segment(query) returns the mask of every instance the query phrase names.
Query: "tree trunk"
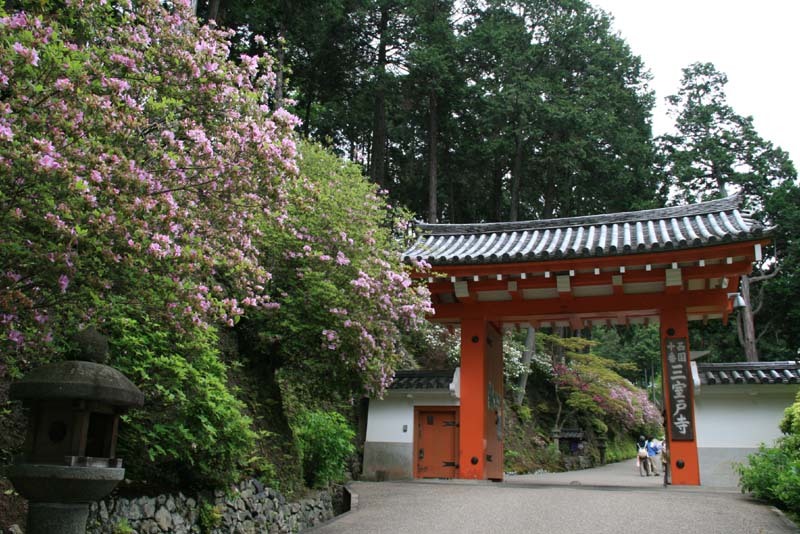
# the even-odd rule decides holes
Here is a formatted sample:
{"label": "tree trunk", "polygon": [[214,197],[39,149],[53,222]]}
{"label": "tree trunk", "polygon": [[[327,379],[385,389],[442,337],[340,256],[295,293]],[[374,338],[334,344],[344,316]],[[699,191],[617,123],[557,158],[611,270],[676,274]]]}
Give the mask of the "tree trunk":
{"label": "tree trunk", "polygon": [[275,109],[279,109],[283,106],[285,54],[284,44],[285,40],[285,28],[282,23],[279,32],[277,49],[276,52],[277,59],[276,78],[276,86],[274,98],[275,102]]}
{"label": "tree trunk", "polygon": [[385,71],[387,60],[387,39],[388,11],[386,5],[381,5],[378,33],[379,31],[378,53],[376,69],[377,73],[377,81],[373,119],[373,130],[370,172],[370,177],[373,182],[378,184],[381,188],[385,188],[385,159],[386,137],[385,83]]}
{"label": "tree trunk", "polygon": [[522,167],[522,149],[523,145],[520,133],[517,133],[515,141],[515,153],[512,166],[511,179],[511,192],[509,220],[513,222],[518,220],[518,215],[519,197]]}
{"label": "tree trunk", "polygon": [[492,188],[494,207],[494,220],[499,222],[504,220],[503,215],[503,178],[504,170],[502,165],[498,158],[495,157],[492,170],[493,176]]}
{"label": "tree trunk", "polygon": [[220,4],[221,0],[210,0],[209,3],[208,20],[213,20],[217,21],[218,20]]}
{"label": "tree trunk", "polygon": [[529,373],[528,370],[532,357],[536,350],[535,343],[535,330],[533,326],[529,326],[521,362],[525,370],[523,372],[519,377],[517,390],[515,394],[515,403],[517,406],[521,405],[524,399],[526,390],[526,386]]}
{"label": "tree trunk", "polygon": [[543,188],[543,199],[542,208],[540,216],[541,219],[549,219],[554,217],[556,202],[556,193],[557,195],[556,187],[550,177],[551,173],[548,165],[545,169],[542,177],[544,186]]}
{"label": "tree trunk", "polygon": [[744,349],[747,362],[755,362],[759,361],[759,357],[757,349],[752,307],[750,295],[750,277],[746,275],[741,277],[741,293],[746,305],[745,307],[739,310],[739,319],[741,322],[741,327],[742,335],[740,341]]}
{"label": "tree trunk", "polygon": [[429,90],[429,112],[430,116],[429,131],[429,165],[428,174],[429,178],[428,199],[428,223],[436,223],[438,218],[437,195],[438,184],[437,183],[437,176],[438,162],[437,158],[438,148],[438,119],[437,96],[434,89]]}
{"label": "tree trunk", "polygon": [[[448,214],[448,219],[451,224],[455,224],[458,220],[457,215],[457,209],[455,176],[450,171],[450,176],[448,182],[448,195],[449,203],[447,212]],[[451,168],[447,164],[445,168]]]}

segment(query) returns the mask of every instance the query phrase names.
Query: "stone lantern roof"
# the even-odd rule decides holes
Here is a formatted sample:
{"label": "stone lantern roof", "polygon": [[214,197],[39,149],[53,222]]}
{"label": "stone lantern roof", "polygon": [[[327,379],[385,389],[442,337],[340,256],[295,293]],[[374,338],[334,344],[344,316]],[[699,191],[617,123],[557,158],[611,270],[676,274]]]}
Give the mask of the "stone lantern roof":
{"label": "stone lantern roof", "polygon": [[28,401],[39,400],[82,400],[103,402],[113,406],[122,407],[142,406],[144,401],[143,393],[126,377],[118,371],[106,365],[85,361],[63,361],[35,369],[19,381],[12,384],[10,390],[10,399]]}

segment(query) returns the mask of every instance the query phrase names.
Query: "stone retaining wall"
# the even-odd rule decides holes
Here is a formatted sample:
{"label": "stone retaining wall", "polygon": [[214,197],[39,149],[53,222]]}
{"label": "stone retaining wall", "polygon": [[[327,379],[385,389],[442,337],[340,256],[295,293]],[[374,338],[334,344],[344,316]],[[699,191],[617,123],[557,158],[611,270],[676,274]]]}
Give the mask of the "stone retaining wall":
{"label": "stone retaining wall", "polygon": [[[87,534],[159,534],[165,533],[178,534],[217,534],[296,533],[330,519],[341,509],[344,488],[336,487],[296,502],[287,502],[283,495],[262,485],[258,480],[251,479],[232,487],[231,492],[216,491],[203,502],[199,498],[186,496],[182,494],[132,498],[114,497],[92,504],[87,525]],[[203,530],[202,514],[214,516],[216,520],[206,521],[206,526],[210,523],[217,523],[211,530]],[[214,506],[216,512],[209,514]]]}

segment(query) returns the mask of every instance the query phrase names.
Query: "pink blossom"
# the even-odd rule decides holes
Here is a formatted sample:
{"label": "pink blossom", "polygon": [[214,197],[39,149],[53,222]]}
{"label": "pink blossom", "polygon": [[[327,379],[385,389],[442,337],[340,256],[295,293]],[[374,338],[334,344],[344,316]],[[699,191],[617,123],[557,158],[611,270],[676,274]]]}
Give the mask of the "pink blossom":
{"label": "pink blossom", "polygon": [[59,287],[61,291],[61,293],[66,293],[67,287],[68,287],[70,282],[68,277],[64,274],[63,274],[59,276],[58,281]]}
{"label": "pink blossom", "polygon": [[18,349],[22,346],[24,342],[24,335],[20,331],[16,330],[10,330],[8,333],[8,339],[15,343]]}
{"label": "pink blossom", "polygon": [[7,141],[13,140],[14,134],[10,126],[7,122],[3,121],[0,124],[0,139]]}
{"label": "pink blossom", "polygon": [[240,60],[242,64],[248,71],[251,75],[256,73],[258,68],[258,56],[252,56],[245,54],[240,54]]}
{"label": "pink blossom", "polygon": [[350,264],[350,260],[340,251],[338,251],[337,254],[336,263],[339,265],[346,265]]}
{"label": "pink blossom", "polygon": [[329,341],[334,341],[337,339],[338,335],[336,331],[330,330],[323,330],[323,334],[327,339]]}
{"label": "pink blossom", "polygon": [[54,84],[55,88],[60,91],[64,91],[73,89],[73,83],[67,78],[59,78]]}
{"label": "pink blossom", "polygon": [[0,20],[0,24],[6,24],[10,29],[15,30],[23,28],[28,25],[27,16],[25,12],[18,12],[8,17],[4,17]]}
{"label": "pink blossom", "polygon": [[25,46],[18,42],[15,42],[12,48],[30,64],[34,66],[38,66],[39,58],[37,51],[34,49],[25,47]]}
{"label": "pink blossom", "polygon": [[61,164],[51,156],[49,154],[45,154],[39,158],[38,163],[39,167],[45,170],[53,170],[61,168]]}
{"label": "pink blossom", "polygon": [[120,54],[111,54],[110,59],[115,62],[119,63],[130,69],[135,69],[136,65],[135,61],[131,58]]}

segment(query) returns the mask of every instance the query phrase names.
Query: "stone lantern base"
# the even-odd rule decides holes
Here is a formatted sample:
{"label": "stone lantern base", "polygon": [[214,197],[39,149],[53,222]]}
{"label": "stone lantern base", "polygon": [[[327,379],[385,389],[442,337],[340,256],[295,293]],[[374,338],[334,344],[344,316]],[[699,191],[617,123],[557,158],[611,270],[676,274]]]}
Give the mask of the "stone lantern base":
{"label": "stone lantern base", "polygon": [[25,530],[26,534],[49,534],[58,533],[69,534],[78,533],[83,534],[86,530],[86,526],[90,505],[86,503],[75,503],[71,504],[59,503],[46,503],[30,501],[29,505],[27,525]]}
{"label": "stone lantern base", "polygon": [[124,477],[125,470],[121,468],[83,467],[60,466],[56,465],[19,463],[11,466],[8,471],[8,476],[17,491],[29,501],[29,507],[26,534],[84,534],[90,503],[108,495]]}

